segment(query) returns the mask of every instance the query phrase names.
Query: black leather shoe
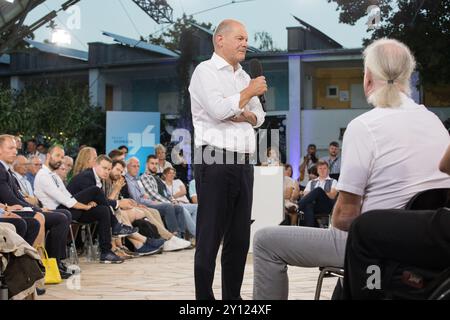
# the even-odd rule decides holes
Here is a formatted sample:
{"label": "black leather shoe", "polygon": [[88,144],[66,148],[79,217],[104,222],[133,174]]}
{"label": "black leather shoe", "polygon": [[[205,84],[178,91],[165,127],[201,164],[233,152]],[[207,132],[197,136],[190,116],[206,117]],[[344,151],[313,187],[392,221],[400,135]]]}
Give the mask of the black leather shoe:
{"label": "black leather shoe", "polygon": [[62,279],[67,279],[69,278],[74,274],[70,273],[69,273],[61,269],[59,269],[60,275]]}
{"label": "black leather shoe", "polygon": [[61,270],[65,272],[67,272],[67,266],[62,262],[58,262],[58,266],[59,270]]}
{"label": "black leather shoe", "polygon": [[44,289],[36,288],[36,294],[39,296],[41,296],[45,294],[46,293],[46,289]]}

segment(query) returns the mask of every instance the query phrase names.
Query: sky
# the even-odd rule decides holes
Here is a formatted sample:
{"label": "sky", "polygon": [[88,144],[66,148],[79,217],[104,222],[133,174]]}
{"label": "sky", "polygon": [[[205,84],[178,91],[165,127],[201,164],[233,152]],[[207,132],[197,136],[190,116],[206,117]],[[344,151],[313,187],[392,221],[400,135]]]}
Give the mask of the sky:
{"label": "sky", "polygon": [[[292,27],[300,25],[292,16],[292,14],[312,25],[332,38],[347,48],[356,48],[361,47],[362,39],[369,36],[363,18],[354,26],[339,24],[339,14],[336,10],[336,3],[330,3],[326,0],[254,0],[231,4],[214,10],[194,15],[195,19],[200,22],[211,22],[214,28],[224,19],[229,18],[237,19],[245,24],[248,32],[250,45],[255,45],[253,37],[256,32],[265,31],[271,35],[276,48],[287,49],[287,32],[286,27]],[[131,0],[81,0],[70,14],[63,12],[59,13],[55,23],[60,27],[67,26],[72,37],[71,44],[66,46],[81,50],[88,51],[88,42],[103,42],[110,43],[111,39],[102,35],[101,31],[107,31],[132,38],[139,39],[140,35],[144,37],[157,32],[166,25],[159,25],[155,22]],[[222,5],[229,4],[232,0],[167,0],[168,4],[172,7],[174,20],[184,13],[190,14]],[[28,15],[25,23],[30,24],[54,9],[59,9],[64,0],[47,0]],[[50,30],[44,26],[35,32],[35,40],[40,41],[50,38]]]}

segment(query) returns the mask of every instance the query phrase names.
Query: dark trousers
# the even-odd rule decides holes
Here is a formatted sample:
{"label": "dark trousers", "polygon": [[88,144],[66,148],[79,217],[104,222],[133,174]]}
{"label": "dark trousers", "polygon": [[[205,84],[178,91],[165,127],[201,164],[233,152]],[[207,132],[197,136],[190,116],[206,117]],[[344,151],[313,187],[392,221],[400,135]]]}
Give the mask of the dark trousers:
{"label": "dark trousers", "polygon": [[316,213],[329,213],[333,208],[334,204],[334,200],[330,199],[322,188],[317,187],[306,195],[307,196],[302,197],[298,203],[299,210],[304,212],[304,225],[310,227],[314,227],[316,223],[314,217]]}
{"label": "dark trousers", "polygon": [[371,211],[363,214],[354,221],[348,235],[345,260],[344,299],[382,299],[385,293],[383,288],[387,285],[382,281],[380,290],[367,288],[369,278],[373,273],[368,272],[369,266],[380,266],[381,278],[384,279],[387,265],[393,261],[400,264],[430,270],[442,270],[450,267],[450,209],[442,209],[437,211],[378,210]]}
{"label": "dark trousers", "polygon": [[[95,186],[93,186],[73,196],[79,203],[87,204],[92,201],[96,202],[98,206],[86,211],[71,208],[70,210],[73,219],[81,223],[87,223],[98,222],[99,245],[100,247],[101,253],[105,253],[111,250],[111,226],[116,224],[118,222],[108,205],[106,199],[102,190]],[[66,208],[63,205],[58,208]]]}
{"label": "dark trousers", "polygon": [[200,300],[207,300],[214,299],[212,288],[216,258],[220,244],[223,237],[223,246],[221,262],[222,266],[222,299],[227,300],[235,300],[240,299],[240,293],[249,245],[253,191],[254,170],[252,165],[244,164],[232,164],[228,165],[220,164],[196,164],[195,169],[196,186],[199,202],[197,218],[195,264],[195,276],[196,298]]}
{"label": "dark trousers", "polygon": [[17,234],[23,238],[28,244],[32,246],[39,233],[40,225],[39,221],[33,218],[25,218],[21,219],[15,218],[0,218],[0,223],[9,223],[15,226]]}
{"label": "dark trousers", "polygon": [[[66,245],[69,228],[72,218],[71,213],[67,210],[59,209],[61,210],[55,210],[48,212],[41,212],[45,218],[45,229],[48,233],[46,237],[45,246],[49,257],[55,258],[59,261],[66,258]],[[17,214],[25,218],[31,218],[35,216],[36,212],[22,212]]]}

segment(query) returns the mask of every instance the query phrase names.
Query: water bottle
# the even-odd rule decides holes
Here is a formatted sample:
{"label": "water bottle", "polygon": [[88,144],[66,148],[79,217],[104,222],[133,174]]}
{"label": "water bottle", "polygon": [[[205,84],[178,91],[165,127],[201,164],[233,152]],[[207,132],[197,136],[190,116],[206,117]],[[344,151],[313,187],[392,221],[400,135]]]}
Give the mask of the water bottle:
{"label": "water bottle", "polygon": [[87,262],[92,262],[93,254],[92,252],[93,246],[91,246],[88,242],[87,240],[85,243],[85,249]]}
{"label": "water bottle", "polygon": [[98,240],[96,240],[94,244],[92,246],[92,250],[91,252],[92,256],[91,260],[95,262],[96,261],[98,261],[100,257],[99,248]]}
{"label": "water bottle", "polygon": [[0,300],[9,300],[8,292],[8,288],[6,284],[5,277],[4,275],[0,275]]}

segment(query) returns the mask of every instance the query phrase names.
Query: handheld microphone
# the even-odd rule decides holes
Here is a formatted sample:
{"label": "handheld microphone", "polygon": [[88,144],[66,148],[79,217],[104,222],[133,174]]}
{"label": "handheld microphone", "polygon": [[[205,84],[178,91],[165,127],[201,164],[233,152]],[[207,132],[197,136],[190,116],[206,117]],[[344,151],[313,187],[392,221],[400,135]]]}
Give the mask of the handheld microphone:
{"label": "handheld microphone", "polygon": [[[250,75],[252,79],[254,79],[263,75],[263,72],[262,65],[258,59],[251,59],[250,62]],[[266,104],[265,96],[264,94],[258,97],[261,103],[263,111],[266,112],[266,108],[265,104]]]}

